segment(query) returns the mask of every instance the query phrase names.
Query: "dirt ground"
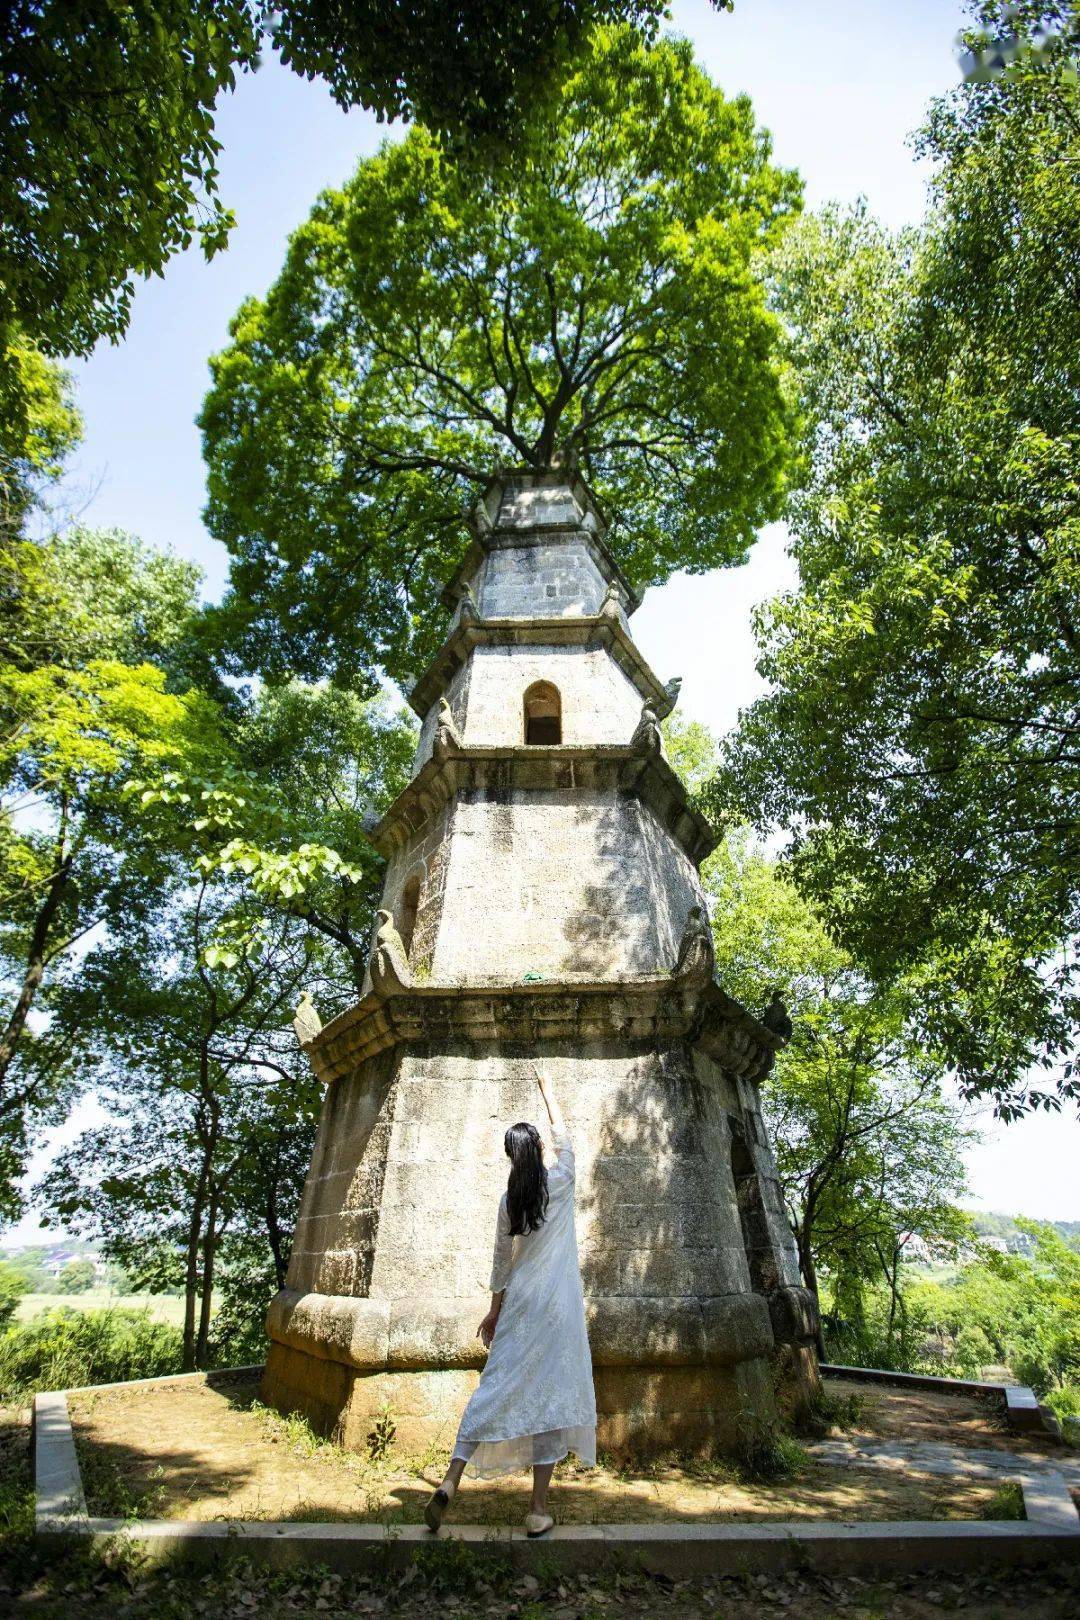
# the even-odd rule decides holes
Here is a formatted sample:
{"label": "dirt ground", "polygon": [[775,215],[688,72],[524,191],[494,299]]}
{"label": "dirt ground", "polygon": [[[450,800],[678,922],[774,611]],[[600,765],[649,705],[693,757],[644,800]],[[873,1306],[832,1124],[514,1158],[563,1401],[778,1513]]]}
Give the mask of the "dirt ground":
{"label": "dirt ground", "polygon": [[[317,1440],[303,1423],[267,1412],[255,1402],[256,1382],[212,1377],[209,1382],[191,1381],[69,1398],[69,1403],[90,1510],[100,1515],[198,1519],[236,1518],[418,1522],[431,1487],[440,1477],[444,1455],[406,1459],[393,1453],[376,1462]],[[825,1465],[803,1455],[783,1483],[754,1483],[726,1463],[666,1463],[633,1470],[604,1466],[588,1471],[567,1462],[556,1473],[554,1510],[562,1523],[671,1521],[858,1520],[979,1518],[997,1516],[995,1487],[989,1482]],[[969,1444],[1007,1442],[975,1400],[954,1412],[954,1397],[874,1395],[863,1401],[854,1434],[947,1438],[960,1420]],[[506,1481],[465,1482],[452,1516],[459,1523],[516,1523],[527,1509],[528,1481],[524,1476]]]}
{"label": "dirt ground", "polygon": [[403,1573],[338,1577],[316,1569],[275,1572],[240,1564],[202,1574],[187,1568],[142,1569],[118,1548],[90,1554],[38,1550],[33,1544],[29,1465],[29,1412],[0,1409],[0,1615],[24,1620],[201,1620],[349,1620],[355,1616],[394,1620],[703,1620],[771,1620],[795,1612],[801,1620],[943,1620],[958,1613],[966,1620],[1073,1620],[1080,1611],[1080,1568],[1017,1569],[960,1575],[931,1569],[886,1579],[805,1573],[678,1580],[615,1572],[564,1578],[556,1574],[514,1575],[460,1554],[460,1543],[437,1543]]}
{"label": "dirt ground", "polygon": [[992,1397],[885,1387],[850,1379],[831,1378],[825,1381],[826,1393],[839,1398],[854,1397],[860,1407],[858,1419],[845,1430],[849,1438],[868,1438],[942,1442],[962,1447],[995,1447],[1022,1456],[1051,1458],[1062,1456],[1062,1449],[1051,1437],[1025,1436],[1010,1431],[996,1401]]}

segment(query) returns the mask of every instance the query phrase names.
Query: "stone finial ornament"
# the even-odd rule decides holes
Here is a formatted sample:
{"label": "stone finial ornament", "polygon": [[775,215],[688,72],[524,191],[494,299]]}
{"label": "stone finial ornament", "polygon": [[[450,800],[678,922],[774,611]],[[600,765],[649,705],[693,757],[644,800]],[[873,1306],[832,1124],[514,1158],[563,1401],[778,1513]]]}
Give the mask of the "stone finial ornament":
{"label": "stone finial ornament", "polygon": [[381,908],[376,914],[376,928],[369,963],[369,967],[373,988],[379,994],[385,996],[405,990],[412,981],[405,948],[390,911]]}
{"label": "stone finial ornament", "polygon": [[662,754],[662,740],[659,725],[659,719],[654,705],[646,701],[642,709],[640,718],[630,741],[630,747],[636,752],[651,755]]}
{"label": "stone finial ornament", "polygon": [[474,504],[472,515],[475,531],[478,536],[483,536],[491,532],[493,525],[485,502],[482,497]]}
{"label": "stone finial ornament", "polygon": [[682,684],[682,677],[675,677],[664,684],[664,699],[653,706],[658,720],[664,720],[672,713],[677,704]]}
{"label": "stone finial ornament", "polygon": [[373,833],[380,823],[381,817],[373,808],[369,806],[362,811],[361,818],[361,825],[365,833],[369,834]]}
{"label": "stone finial ornament", "polygon": [[440,711],[433,741],[433,756],[438,759],[444,758],[451,752],[460,751],[463,745],[460,735],[457,730],[452,711],[446,698],[440,699]]}
{"label": "stone finial ornament", "polygon": [[711,929],[704,908],[697,903],[690,907],[679,945],[674,972],[676,977],[703,983],[711,981],[714,967],[714,950]]}
{"label": "stone finial ornament", "polygon": [[478,620],[480,616],[479,607],[476,597],[471,585],[467,583],[462,587],[460,595],[460,603],[459,622],[464,623]]}
{"label": "stone finial ornament", "polygon": [[293,1025],[299,1045],[304,1047],[310,1044],[320,1032],[323,1026],[320,1016],[314,1006],[311,991],[304,990],[294,1016]]}
{"label": "stone finial ornament", "polygon": [[599,610],[599,616],[619,620],[621,613],[625,606],[621,589],[616,581],[612,581],[608,586]]}
{"label": "stone finial ornament", "polygon": [[774,988],[768,1005],[760,1017],[760,1022],[771,1032],[786,1043],[790,1039],[793,1032],[793,1024],[779,990]]}

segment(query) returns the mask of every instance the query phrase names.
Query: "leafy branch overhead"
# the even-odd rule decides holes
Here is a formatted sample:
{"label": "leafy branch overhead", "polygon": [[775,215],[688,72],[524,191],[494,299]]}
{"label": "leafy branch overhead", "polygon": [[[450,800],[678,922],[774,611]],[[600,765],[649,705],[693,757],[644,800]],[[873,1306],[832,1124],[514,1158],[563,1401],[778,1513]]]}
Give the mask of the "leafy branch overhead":
{"label": "leafy branch overhead", "polygon": [[419,117],[446,134],[492,154],[512,139],[525,113],[563,74],[595,22],[630,22],[652,34],[664,9],[660,0],[472,0],[415,0],[407,6],[370,0],[113,0],[15,0],[0,10],[0,337],[12,322],[49,352],[86,354],[100,336],[116,340],[127,329],[136,277],[162,273],[168,258],[197,241],[208,258],[224,247],[235,219],[219,195],[217,103],[268,47],[300,75],[322,78],[340,105],[372,108],[380,118]]}
{"label": "leafy branch overhead", "polygon": [[618,522],[611,539],[629,573],[643,585],[681,568],[701,569],[742,560],[758,525],[777,514],[786,479],[791,420],[776,318],[767,311],[758,262],[799,206],[799,181],[769,161],[770,146],[745,99],[726,100],[677,41],[650,48],[631,29],[601,30],[556,97],[521,129],[512,158],[489,172],[453,156],[421,129],[362,164],[343,190],[326,193],[292,239],[283,272],[265,300],[249,300],[234,319],[231,346],[212,361],[213,383],[201,415],[209,483],[208,524],[234,557],[222,624],[240,661],[270,674],[288,670],[361,682],[381,666],[399,678],[414,672],[432,646],[440,583],[464,543],[463,515],[497,466],[578,464]]}

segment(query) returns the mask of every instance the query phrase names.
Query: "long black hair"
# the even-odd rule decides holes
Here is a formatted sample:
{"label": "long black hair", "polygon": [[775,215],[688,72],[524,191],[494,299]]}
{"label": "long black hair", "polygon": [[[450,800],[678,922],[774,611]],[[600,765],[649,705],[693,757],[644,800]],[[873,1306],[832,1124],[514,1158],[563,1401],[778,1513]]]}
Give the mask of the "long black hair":
{"label": "long black hair", "polygon": [[507,1189],[507,1207],[512,1235],[521,1235],[535,1230],[544,1222],[548,1203],[547,1171],[543,1161],[541,1138],[535,1126],[526,1122],[520,1122],[508,1127],[504,1139],[504,1147],[511,1164]]}

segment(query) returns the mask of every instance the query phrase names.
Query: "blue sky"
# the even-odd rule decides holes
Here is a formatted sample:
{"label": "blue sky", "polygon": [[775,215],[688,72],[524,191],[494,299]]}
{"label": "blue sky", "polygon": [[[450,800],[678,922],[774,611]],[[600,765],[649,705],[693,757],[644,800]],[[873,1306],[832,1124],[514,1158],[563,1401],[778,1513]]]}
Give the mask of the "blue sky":
{"label": "blue sky", "polygon": [[[364,112],[340,113],[321,84],[305,82],[270,60],[221,104],[218,119],[222,197],[239,218],[229,249],[209,265],[193,250],[137,291],[129,334],[117,348],[104,345],[73,371],[87,432],[63,496],[65,508],[91,524],[120,526],[200,562],[209,596],[217,595],[225,575],[225,553],[202,528],[203,468],[194,420],[207,384],[206,358],[226,342],[228,321],[243,297],[264,292],[280,267],[288,234],[304,219],[318,190],[339,183],[388,133]],[[803,173],[809,206],[866,195],[873,210],[892,227],[919,220],[926,178],[907,143],[931,96],[949,89],[957,77],[953,42],[964,12],[953,0],[834,0],[812,9],[802,0],[736,0],[735,14],[717,13],[703,0],[683,0],[673,6],[673,27],[693,40],[699,59],[727,92],[749,92],[759,119],[773,132],[776,158]],[[749,616],[754,603],[793,582],[781,525],[765,530],[746,568],[675,580],[649,596],[634,621],[635,635],[661,677],[683,675],[682,712],[722,733],[759,690]],[[1080,1219],[1080,1126],[1074,1118],[1043,1116],[1006,1128],[985,1121],[986,1142],[969,1156],[972,1190],[981,1206],[1047,1218]]]}

